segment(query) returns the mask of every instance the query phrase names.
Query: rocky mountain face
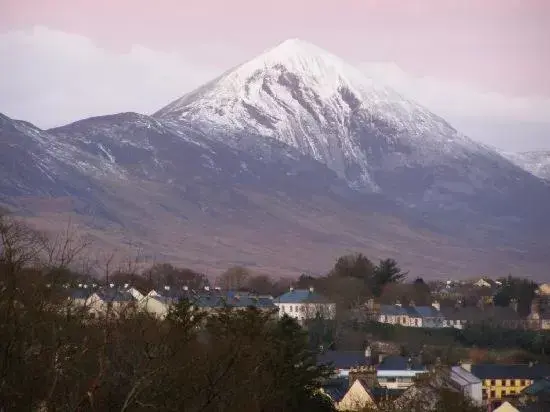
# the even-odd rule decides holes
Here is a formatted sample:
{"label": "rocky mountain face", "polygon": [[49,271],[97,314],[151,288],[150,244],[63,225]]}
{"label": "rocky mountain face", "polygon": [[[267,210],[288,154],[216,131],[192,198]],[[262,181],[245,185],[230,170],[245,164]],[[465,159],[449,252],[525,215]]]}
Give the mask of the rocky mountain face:
{"label": "rocky mountain face", "polygon": [[518,166],[532,174],[544,180],[550,181],[550,151],[530,151],[532,152],[512,153],[505,153],[502,154]]}
{"label": "rocky mountain face", "polygon": [[518,213],[509,200],[526,194],[525,183],[530,193],[544,190],[542,186],[509,161],[491,149],[473,141],[457,131],[443,119],[388,88],[379,86],[360,72],[337,57],[306,42],[292,39],[228,72],[205,86],[177,100],[155,113],[154,117],[193,124],[206,134],[236,147],[259,149],[259,143],[271,139],[292,147],[326,165],[356,190],[386,194],[408,206],[429,209],[467,210],[502,215]]}
{"label": "rocky mountain face", "polygon": [[549,185],[498,153],[465,137],[440,117],[389,89],[381,87],[335,56],[303,41],[289,40],[164,107],[152,116],[128,113],[91,118],[46,131],[23,122],[0,116],[0,201],[16,210],[38,217],[44,214],[44,205],[56,199],[68,200],[48,214],[49,222],[62,222],[69,214],[79,221],[82,228],[105,244],[137,243],[154,258],[216,270],[234,264],[252,265],[275,274],[295,274],[305,270],[325,271],[337,256],[355,249],[376,257],[394,256],[418,275],[471,275],[480,272],[500,274],[517,269],[535,276],[548,262],[547,211],[550,207]]}

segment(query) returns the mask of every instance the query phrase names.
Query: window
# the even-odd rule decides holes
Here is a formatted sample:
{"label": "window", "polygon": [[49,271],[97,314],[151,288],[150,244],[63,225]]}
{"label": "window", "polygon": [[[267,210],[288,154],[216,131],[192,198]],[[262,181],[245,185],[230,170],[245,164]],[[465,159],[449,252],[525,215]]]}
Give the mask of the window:
{"label": "window", "polygon": [[496,386],[496,381],[495,380],[491,380],[490,382],[490,386]]}
{"label": "window", "polygon": [[491,390],[490,393],[490,398],[494,398],[496,397],[496,393],[495,390]]}

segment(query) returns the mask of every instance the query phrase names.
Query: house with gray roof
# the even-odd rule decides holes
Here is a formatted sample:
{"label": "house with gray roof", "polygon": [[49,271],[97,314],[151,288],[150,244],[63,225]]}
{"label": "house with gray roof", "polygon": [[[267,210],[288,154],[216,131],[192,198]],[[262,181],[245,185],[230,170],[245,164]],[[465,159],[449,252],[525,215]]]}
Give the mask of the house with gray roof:
{"label": "house with gray roof", "polygon": [[388,356],[376,367],[378,384],[382,387],[390,389],[398,389],[403,390],[413,385],[415,377],[420,374],[427,373],[428,371],[426,367],[413,359],[400,356]]}
{"label": "house with gray roof", "polygon": [[317,317],[328,319],[334,319],[336,312],[336,304],[314,290],[314,288],[304,289],[298,289],[290,288],[290,290],[274,300],[274,302],[279,311],[279,316],[281,317],[286,315],[295,319],[301,323],[308,319],[313,319]]}
{"label": "house with gray roof", "polygon": [[138,301],[129,289],[116,287],[112,284],[107,287],[97,289],[89,298],[87,304],[89,312],[92,316],[102,315],[100,316],[119,316],[126,312],[134,311],[138,309]]}
{"label": "house with gray roof", "polygon": [[359,370],[371,365],[372,363],[370,348],[369,348],[364,351],[350,351],[330,350],[324,351],[317,355],[317,363],[320,365],[325,365],[333,368],[335,376],[344,377],[349,376],[350,372],[354,370]]}
{"label": "house with gray roof", "polygon": [[381,305],[378,317],[378,322],[411,327],[441,328],[446,326],[445,317],[439,309],[439,305],[436,301],[432,306],[416,306],[413,301],[409,306],[404,306],[399,303],[392,305]]}
{"label": "house with gray roof", "polygon": [[160,318],[164,318],[168,313],[170,308],[182,300],[186,300],[193,306],[201,310],[208,312],[215,311],[223,308],[240,309],[244,309],[252,307],[264,311],[271,311],[276,312],[277,308],[271,296],[257,295],[246,292],[228,291],[224,291],[207,287],[199,291],[195,291],[184,287],[184,289],[176,290],[168,288],[160,291],[151,291],[144,299],[143,306],[146,311]]}

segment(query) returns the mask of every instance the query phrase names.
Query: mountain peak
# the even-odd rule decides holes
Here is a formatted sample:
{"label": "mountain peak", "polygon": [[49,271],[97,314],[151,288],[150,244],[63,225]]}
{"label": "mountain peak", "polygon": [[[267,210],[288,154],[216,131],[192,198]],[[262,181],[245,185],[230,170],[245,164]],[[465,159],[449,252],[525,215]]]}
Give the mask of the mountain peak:
{"label": "mountain peak", "polygon": [[374,181],[374,165],[381,162],[372,153],[392,153],[391,167],[408,165],[410,156],[406,158],[403,154],[415,151],[415,161],[425,163],[432,159],[440,159],[441,152],[455,158],[464,155],[463,146],[478,147],[455,130],[445,121],[414,102],[408,100],[391,89],[375,83],[358,69],[322,48],[303,40],[294,38],[287,40],[229,71],[211,82],[171,103],[156,113],[155,117],[191,124],[207,135],[216,136],[237,147],[256,146],[265,138],[278,141],[325,164],[354,187],[377,192],[378,186]]}
{"label": "mountain peak", "polygon": [[[309,89],[321,99],[329,99],[343,88],[354,90],[359,94],[372,93],[375,89],[385,94],[385,88],[377,87],[359,70],[333,54],[307,41],[297,38],[290,38],[232,69],[196,90],[171,103],[153,115],[159,117],[181,118],[194,111],[189,105],[199,99],[208,99],[224,111],[238,103],[254,105],[266,97],[273,98],[281,93],[297,93],[301,90]],[[203,108],[197,102],[195,109],[204,112]]]}
{"label": "mountain peak", "polygon": [[289,57],[295,55],[299,55],[303,57],[307,55],[314,56],[330,55],[329,52],[314,44],[299,38],[290,38],[285,40],[274,47],[268,49],[258,57],[260,58],[267,55],[274,54],[283,57]]}
{"label": "mountain peak", "polygon": [[252,75],[261,70],[272,70],[280,74],[281,70],[291,72],[302,78],[312,78],[332,89],[342,83],[343,78],[356,83],[362,83],[367,80],[363,74],[340,58],[335,55],[312,43],[298,38],[292,38],[286,40],[236,68],[233,72],[233,76],[240,78]]}

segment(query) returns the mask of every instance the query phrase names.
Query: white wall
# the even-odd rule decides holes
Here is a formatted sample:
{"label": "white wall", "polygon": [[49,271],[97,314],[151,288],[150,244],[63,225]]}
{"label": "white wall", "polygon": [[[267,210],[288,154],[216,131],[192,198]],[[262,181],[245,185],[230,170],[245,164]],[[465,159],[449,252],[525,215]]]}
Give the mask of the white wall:
{"label": "white wall", "polygon": [[317,314],[326,319],[332,319],[335,317],[336,305],[332,303],[325,304],[299,303],[279,303],[275,302],[275,304],[279,310],[279,316],[281,317],[286,314],[288,316],[298,320],[302,320],[315,318]]}

